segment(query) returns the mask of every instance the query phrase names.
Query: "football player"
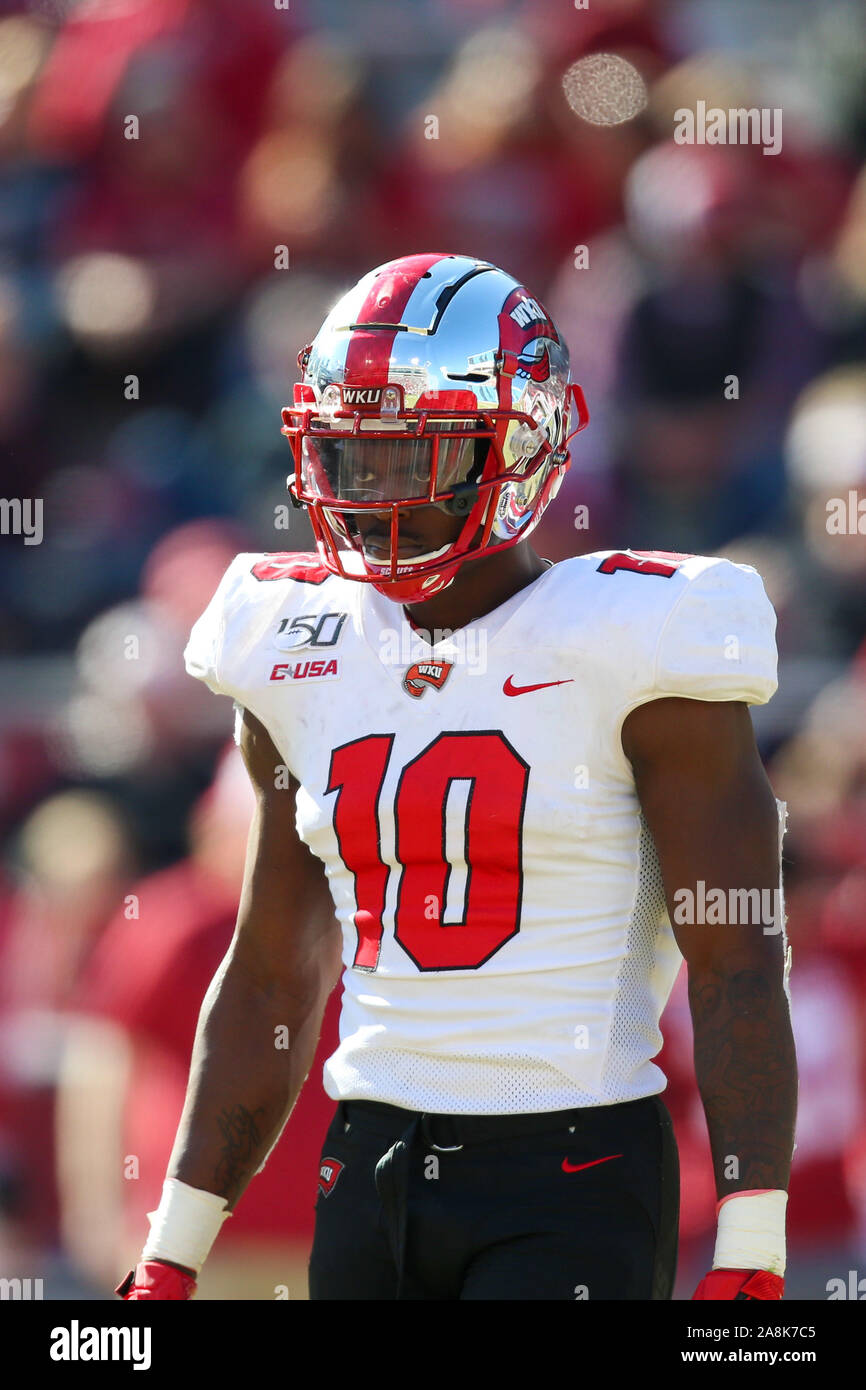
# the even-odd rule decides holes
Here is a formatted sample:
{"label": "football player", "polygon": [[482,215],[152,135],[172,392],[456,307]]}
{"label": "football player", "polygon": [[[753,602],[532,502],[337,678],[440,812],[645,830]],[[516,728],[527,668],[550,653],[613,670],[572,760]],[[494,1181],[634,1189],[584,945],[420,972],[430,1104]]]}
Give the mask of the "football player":
{"label": "football player", "polygon": [[185,1105],[161,1200],[139,1263],[117,1290],[127,1299],[188,1299],[214,1238],[278,1139],[311,1066],[326,1001],[342,971],[340,1045],[324,1066],[324,1089],[339,1104],[323,1145],[309,1283],[311,1299],[670,1299],[676,1273],[678,1160],[658,1066],[659,1020],[683,957],[687,962],[697,1078],[709,1128],[719,1205],[715,1257],[696,1299],[780,1299],[784,1287],[786,1202],[797,1096],[779,860],[782,816],[757,754],[747,705],[766,702],[776,689],[775,618],[756,570],[718,558],[627,550],[586,554],[552,566],[527,542],[569,465],[569,441],[588,419],[560,333],[537,298],[495,266],[463,255],[415,254],[374,269],[338,302],[299,361],[304,373],[282,418],[292,452],[291,499],[308,510],[318,553],[238,555],[188,641],[187,669],[238,706],[238,739],[258,797],[235,935],[202,1005]]}

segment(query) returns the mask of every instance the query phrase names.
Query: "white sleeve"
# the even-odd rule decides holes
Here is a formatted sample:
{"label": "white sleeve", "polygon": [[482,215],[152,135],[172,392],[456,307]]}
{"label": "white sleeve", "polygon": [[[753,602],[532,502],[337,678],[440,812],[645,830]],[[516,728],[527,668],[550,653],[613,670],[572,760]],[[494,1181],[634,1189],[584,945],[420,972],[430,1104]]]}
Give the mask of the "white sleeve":
{"label": "white sleeve", "polygon": [[743,701],[750,704],[765,704],[777,689],[776,617],[758,573],[750,566],[719,559],[692,578],[669,612],[659,635],[649,689],[641,694],[643,699],[665,696],[680,696],[711,701]]}
{"label": "white sleeve", "polygon": [[205,682],[217,694],[233,694],[221,682],[221,661],[226,625],[239,603],[243,602],[244,580],[257,557],[250,554],[240,554],[231,562],[207,607],[194,625],[184,652],[185,667],[189,674]]}

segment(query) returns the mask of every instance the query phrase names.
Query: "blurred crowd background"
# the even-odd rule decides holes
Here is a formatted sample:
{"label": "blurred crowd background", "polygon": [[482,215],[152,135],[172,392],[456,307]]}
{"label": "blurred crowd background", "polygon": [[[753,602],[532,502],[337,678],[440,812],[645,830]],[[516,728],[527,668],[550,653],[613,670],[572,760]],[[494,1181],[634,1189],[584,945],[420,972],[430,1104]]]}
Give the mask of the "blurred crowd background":
{"label": "blurred crowd background", "polygon": [[[367,269],[408,251],[451,250],[490,259],[530,285],[564,331],[593,416],[557,502],[538,533],[538,552],[554,559],[604,546],[720,553],[758,567],[777,611],[781,690],[754,720],[771,779],[791,818],[783,856],[802,1094],[789,1212],[789,1293],[825,1299],[827,1280],[866,1266],[866,514],[866,337],[866,28],[858,0],[589,0],[297,0],[286,9],[271,0],[0,0],[0,494],[44,501],[44,537],[0,536],[0,816],[5,846],[0,875],[0,1276],[42,1278],[45,1297],[106,1297],[140,1250],[179,1118],[199,1002],[232,932],[252,797],[231,742],[231,707],[185,675],[181,655],[189,629],[236,551],[311,548],[303,514],[278,528],[289,454],[278,428],[302,348],[335,298]],[[201,1297],[303,1298],[320,1145],[333,1107],[321,1089],[321,1061],[336,1043],[337,996],[332,997],[316,1064],[283,1139],[227,1224],[201,1279]],[[691,1064],[691,1028],[682,974],[664,1019],[667,1093],[680,1145],[683,1185],[679,1298],[689,1297],[713,1250],[714,1200],[708,1142]],[[674,143],[675,110],[706,106],[782,109],[782,150]]]}

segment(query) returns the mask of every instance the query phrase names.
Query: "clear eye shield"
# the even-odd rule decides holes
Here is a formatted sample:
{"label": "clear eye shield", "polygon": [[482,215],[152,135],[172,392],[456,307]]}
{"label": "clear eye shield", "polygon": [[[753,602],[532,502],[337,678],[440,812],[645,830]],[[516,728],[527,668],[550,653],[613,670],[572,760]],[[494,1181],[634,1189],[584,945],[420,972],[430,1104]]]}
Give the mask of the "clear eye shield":
{"label": "clear eye shield", "polygon": [[312,432],[303,436],[301,454],[301,480],[303,489],[329,504],[339,503],[341,510],[399,501],[428,502],[450,512],[452,508],[434,499],[479,476],[489,440],[472,436],[444,437],[448,429],[473,428],[474,421],[431,423],[424,435],[413,438],[402,432],[389,439],[381,421],[375,421],[375,437],[364,438],[363,433],[348,433],[343,438]]}

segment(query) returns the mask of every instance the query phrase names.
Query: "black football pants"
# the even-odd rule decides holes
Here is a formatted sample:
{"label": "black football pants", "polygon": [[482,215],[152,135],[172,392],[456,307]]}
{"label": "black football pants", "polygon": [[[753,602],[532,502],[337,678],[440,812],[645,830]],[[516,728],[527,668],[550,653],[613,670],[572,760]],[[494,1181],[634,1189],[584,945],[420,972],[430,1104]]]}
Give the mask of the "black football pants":
{"label": "black football pants", "polygon": [[531,1115],[477,1116],[431,1115],[370,1101],[340,1102],[322,1148],[314,1241],[309,1266],[310,1299],[351,1300],[670,1300],[676,1272],[679,1202],[679,1161],[670,1116],[659,1096],[625,1103]]}

